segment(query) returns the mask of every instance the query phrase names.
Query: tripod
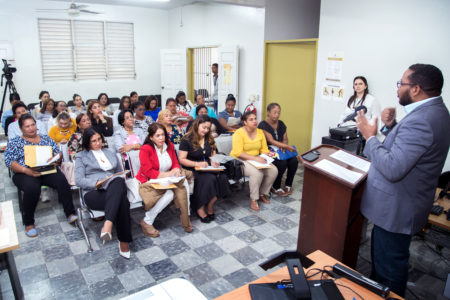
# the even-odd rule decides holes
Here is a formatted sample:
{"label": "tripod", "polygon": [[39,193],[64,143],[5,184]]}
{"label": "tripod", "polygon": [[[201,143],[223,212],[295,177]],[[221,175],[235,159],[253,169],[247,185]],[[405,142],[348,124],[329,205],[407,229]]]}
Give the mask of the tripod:
{"label": "tripod", "polygon": [[3,86],[3,78],[6,78],[6,81],[3,96],[1,104],[0,113],[0,119],[2,118],[3,112],[6,94],[7,94],[7,90],[9,89],[9,94],[13,93],[17,93],[15,86],[12,80],[13,75],[11,74],[13,73],[3,73],[1,79],[1,86]]}

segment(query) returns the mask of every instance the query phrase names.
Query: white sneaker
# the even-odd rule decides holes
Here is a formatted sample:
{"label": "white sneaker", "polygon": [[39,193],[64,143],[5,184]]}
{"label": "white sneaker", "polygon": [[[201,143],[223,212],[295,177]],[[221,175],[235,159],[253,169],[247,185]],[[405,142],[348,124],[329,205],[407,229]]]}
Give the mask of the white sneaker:
{"label": "white sneaker", "polygon": [[41,200],[44,204],[45,203],[50,201],[50,190],[49,188],[45,186],[46,187],[41,187]]}

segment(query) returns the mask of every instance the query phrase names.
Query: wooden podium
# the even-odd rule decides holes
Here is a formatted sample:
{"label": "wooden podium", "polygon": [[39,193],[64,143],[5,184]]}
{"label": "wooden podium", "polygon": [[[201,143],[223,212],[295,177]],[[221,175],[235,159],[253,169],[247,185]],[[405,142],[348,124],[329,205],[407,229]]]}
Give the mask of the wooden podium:
{"label": "wooden podium", "polygon": [[[297,251],[305,255],[309,254],[316,250],[320,250],[349,266],[355,269],[359,248],[363,218],[360,212],[360,203],[367,176],[368,166],[368,161],[349,152],[331,145],[322,145],[309,151],[316,150],[320,152],[319,158],[312,162],[303,160],[304,169],[304,177],[298,237]],[[351,159],[350,163],[345,163],[341,156]],[[331,157],[339,155],[341,159]]]}

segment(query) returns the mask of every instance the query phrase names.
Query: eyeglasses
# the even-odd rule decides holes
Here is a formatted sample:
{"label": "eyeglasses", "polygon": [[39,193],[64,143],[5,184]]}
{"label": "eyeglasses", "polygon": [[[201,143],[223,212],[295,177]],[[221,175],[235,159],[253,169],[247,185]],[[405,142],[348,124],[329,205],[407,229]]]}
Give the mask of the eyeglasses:
{"label": "eyeglasses", "polygon": [[411,86],[418,85],[414,83],[404,83],[400,81],[396,81],[398,82],[396,84],[397,88],[399,88],[404,85],[408,85]]}

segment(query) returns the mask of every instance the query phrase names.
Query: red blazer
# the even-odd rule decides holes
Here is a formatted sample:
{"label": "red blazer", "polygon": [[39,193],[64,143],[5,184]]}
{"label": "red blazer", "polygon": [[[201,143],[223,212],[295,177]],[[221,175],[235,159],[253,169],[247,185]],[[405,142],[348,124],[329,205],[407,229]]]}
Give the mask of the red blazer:
{"label": "red blazer", "polygon": [[[140,148],[139,158],[140,160],[140,168],[136,177],[141,183],[145,183],[150,179],[157,179],[160,173],[159,168],[159,163],[158,156],[153,145],[147,144]],[[173,143],[169,142],[167,149],[167,151],[172,161],[171,169],[180,168],[180,167],[175,150]]]}

